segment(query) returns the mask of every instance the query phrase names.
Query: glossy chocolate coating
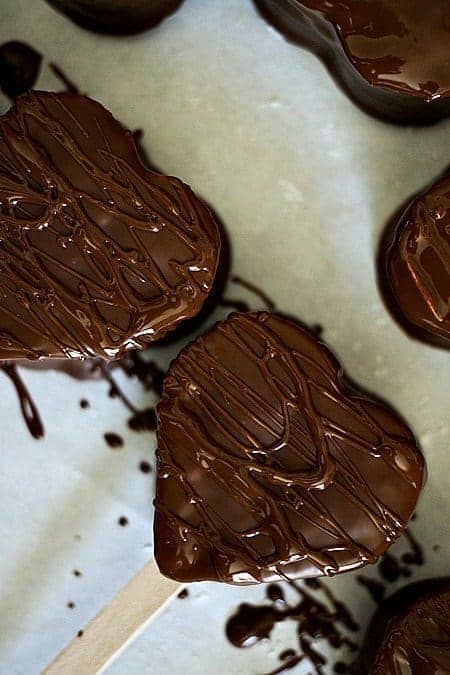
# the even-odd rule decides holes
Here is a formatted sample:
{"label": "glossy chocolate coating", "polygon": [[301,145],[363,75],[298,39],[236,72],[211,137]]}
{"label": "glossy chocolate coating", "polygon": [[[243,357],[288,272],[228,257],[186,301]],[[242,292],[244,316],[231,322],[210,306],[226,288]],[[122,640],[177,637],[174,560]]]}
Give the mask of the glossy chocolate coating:
{"label": "glossy chocolate coating", "polygon": [[450,59],[448,53],[450,38],[450,17],[448,0],[255,0],[257,7],[266,18],[289,38],[315,51],[322,59],[353,99],[372,114],[401,123],[428,123],[450,114]]}
{"label": "glossy chocolate coating", "polygon": [[218,226],[209,209],[181,181],[147,170],[140,162],[132,136],[98,103],[78,94],[33,92],[18,99],[16,104],[0,121],[0,360],[46,357],[82,357],[119,358],[129,349],[140,348],[163,337],[183,320],[198,315],[212,287],[222,246]]}
{"label": "glossy chocolate coating", "polygon": [[388,227],[381,245],[379,260],[379,270],[381,286],[388,304],[394,315],[412,336],[445,348],[450,349],[450,178],[442,178],[427,191],[417,197],[398,220]]}
{"label": "glossy chocolate coating", "polygon": [[412,584],[402,589],[386,601],[376,613],[367,633],[366,643],[362,649],[360,659],[352,672],[356,675],[440,675],[450,673],[450,578],[441,578]]}
{"label": "glossy chocolate coating", "polygon": [[72,20],[82,26],[95,31],[114,34],[133,34],[155,26],[182,5],[183,0],[47,0],[52,6],[69,16]]}
{"label": "glossy chocolate coating", "polygon": [[414,510],[425,476],[424,460],[409,429],[388,407],[352,390],[344,381],[339,363],[324,344],[298,324],[279,315],[264,313],[234,314],[189,345],[172,364],[164,381],[162,399],[158,406],[158,469],[155,524],[155,556],[162,573],[181,581],[213,580],[244,584],[281,579],[333,575],[374,562],[401,533]]}

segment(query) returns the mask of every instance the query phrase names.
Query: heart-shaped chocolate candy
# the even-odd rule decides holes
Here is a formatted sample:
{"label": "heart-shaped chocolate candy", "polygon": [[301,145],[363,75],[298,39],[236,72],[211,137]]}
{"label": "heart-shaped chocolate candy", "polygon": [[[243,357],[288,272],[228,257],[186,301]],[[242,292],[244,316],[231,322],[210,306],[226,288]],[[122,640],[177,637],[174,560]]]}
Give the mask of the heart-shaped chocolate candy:
{"label": "heart-shaped chocolate candy", "polygon": [[278,579],[334,575],[372,563],[398,538],[413,513],[425,478],[424,460],[409,429],[388,407],[349,387],[344,381],[340,365],[325,345],[297,323],[272,313],[234,314],[186,347],[173,362],[164,382],[162,399],[158,407],[158,465],[155,525],[155,556],[162,573],[181,581],[213,580],[245,584]]}
{"label": "heart-shaped chocolate candy", "polygon": [[18,99],[14,107],[0,119],[0,359],[51,357],[100,357],[113,360],[129,349],[145,347],[175,328],[179,322],[199,313],[212,288],[221,249],[221,239],[218,226],[206,205],[181,181],[147,170],[139,160],[133,138],[104,107],[86,97],[67,93],[32,92]]}

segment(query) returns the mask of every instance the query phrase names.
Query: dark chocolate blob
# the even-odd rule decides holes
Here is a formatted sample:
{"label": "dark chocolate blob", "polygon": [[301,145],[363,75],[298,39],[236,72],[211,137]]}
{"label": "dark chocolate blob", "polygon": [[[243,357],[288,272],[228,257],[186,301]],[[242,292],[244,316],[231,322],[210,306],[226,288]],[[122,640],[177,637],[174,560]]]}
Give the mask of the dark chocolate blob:
{"label": "dark chocolate blob", "polygon": [[119,358],[128,350],[142,347],[163,337],[181,322],[198,314],[207,299],[215,277],[221,246],[219,228],[210,211],[181,181],[145,169],[138,156],[132,136],[99,104],[86,97],[65,93],[33,92],[19,98],[14,106],[0,121],[0,293],[0,359],[52,357],[101,357],[108,360]]}
{"label": "dark chocolate blob", "polygon": [[[305,660],[317,675],[324,674],[323,667],[326,663],[325,657],[318,650],[316,641],[322,639],[333,649],[338,649],[345,645],[353,651],[357,648],[349,634],[356,632],[359,628],[345,606],[337,600],[329,588],[317,580],[313,589],[290,582],[298,597],[298,601],[292,604],[286,601],[283,588],[277,584],[270,584],[267,595],[271,603],[258,605],[242,604],[226,623],[226,634],[229,641],[235,646],[241,648],[251,647],[262,640],[269,639],[275,625],[286,621],[295,622],[299,648],[286,650],[280,654],[282,665],[266,675],[286,672]],[[318,596],[319,591],[325,598]]]}
{"label": "dark chocolate blob", "polygon": [[361,655],[354,671],[355,675],[383,675],[401,673],[411,673],[411,675],[443,675],[450,672],[450,577],[423,581],[405,587],[385,601],[377,611],[367,633],[366,642],[361,651]]}
{"label": "dark chocolate blob", "polygon": [[56,0],[46,0],[58,10],[64,13],[81,26],[95,31],[114,34],[133,34],[155,26],[180,6],[184,0]]}
{"label": "dark chocolate blob", "polygon": [[411,336],[450,350],[450,178],[444,177],[438,181],[429,189],[417,197],[398,220],[388,226],[381,245],[379,259],[379,275],[381,288],[388,305],[394,316]]}
{"label": "dark chocolate blob", "polygon": [[0,45],[0,88],[10,99],[14,99],[18,96],[26,92],[34,86],[39,74],[41,65],[42,57],[34,48],[22,42],[16,41],[11,41]]}
{"label": "dark chocolate blob", "polygon": [[373,114],[401,123],[428,123],[450,114],[450,62],[448,56],[448,46],[450,39],[450,25],[447,0],[362,0],[254,0],[257,6],[265,18],[289,38],[316,52],[355,101]]}
{"label": "dark chocolate blob", "polygon": [[388,407],[350,388],[343,379],[341,366],[323,343],[298,324],[276,314],[262,313],[234,314],[189,345],[172,364],[165,379],[162,399],[158,406],[158,455],[155,530],[155,556],[162,573],[181,581],[212,580],[246,584],[280,579],[333,575],[373,563],[400,536],[413,512],[425,477],[424,460],[409,429]]}

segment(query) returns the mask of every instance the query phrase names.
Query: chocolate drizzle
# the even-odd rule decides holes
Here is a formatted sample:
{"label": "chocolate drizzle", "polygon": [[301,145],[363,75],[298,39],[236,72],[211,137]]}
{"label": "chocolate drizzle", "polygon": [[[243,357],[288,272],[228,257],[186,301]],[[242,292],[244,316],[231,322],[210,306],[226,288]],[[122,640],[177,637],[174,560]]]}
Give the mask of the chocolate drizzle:
{"label": "chocolate drizzle", "polygon": [[3,295],[0,310],[0,359],[95,356],[110,359],[120,358],[128,349],[139,348],[164,336],[183,320],[193,317],[200,311],[212,287],[221,248],[219,229],[208,208],[181,181],[146,170],[140,162],[132,136],[99,104],[83,96],[34,92],[20,98],[13,109],[0,119],[0,289]]}
{"label": "chocolate drizzle", "polygon": [[428,190],[413,201],[399,219],[388,226],[380,248],[379,269],[381,287],[390,309],[403,326],[412,336],[445,348],[450,348],[450,178],[446,177],[437,182]]}
{"label": "chocolate drizzle", "polygon": [[432,4],[423,0],[254,0],[262,15],[289,38],[311,49],[319,55],[344,88],[357,103],[374,114],[402,123],[426,123],[450,114],[450,69],[447,48],[450,38],[450,26],[447,0],[433,0]]}
{"label": "chocolate drizzle", "polygon": [[337,600],[326,585],[317,580],[310,580],[303,585],[289,583],[299,597],[295,604],[288,603],[282,585],[272,584],[267,587],[266,596],[270,604],[266,603],[259,605],[242,604],[226,623],[226,634],[229,641],[235,646],[241,648],[251,647],[258,642],[269,637],[276,624],[287,621],[295,622],[299,648],[286,650],[280,654],[281,665],[267,675],[286,672],[300,663],[305,663],[318,675],[322,675],[326,660],[314,645],[317,640],[324,639],[329,648],[338,649],[345,644],[352,651],[356,651],[356,645],[348,635],[358,630],[358,626],[345,606]]}
{"label": "chocolate drizzle", "polygon": [[162,572],[181,581],[210,579],[241,583],[336,574],[374,562],[401,533],[412,513],[424,480],[424,461],[409,430],[388,408],[351,391],[343,382],[340,366],[325,346],[299,325],[275,314],[235,314],[187,347],[170,366],[158,411],[158,470],[155,525],[155,556]]}
{"label": "chocolate drizzle", "polygon": [[23,418],[33,438],[38,439],[44,437],[45,433],[42,421],[38,410],[30,394],[21,377],[15,364],[9,363],[0,365],[0,369],[10,380],[13,384],[18,397]]}

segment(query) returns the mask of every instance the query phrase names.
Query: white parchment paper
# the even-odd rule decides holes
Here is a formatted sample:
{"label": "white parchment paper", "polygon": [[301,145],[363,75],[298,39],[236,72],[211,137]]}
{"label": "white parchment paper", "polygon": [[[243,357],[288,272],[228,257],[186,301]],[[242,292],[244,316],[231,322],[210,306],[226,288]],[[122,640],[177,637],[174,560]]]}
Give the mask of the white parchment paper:
{"label": "white parchment paper", "polygon": [[[45,55],[38,87],[51,90],[60,86],[47,65],[55,60],[83,90],[103,103],[128,127],[145,129],[145,145],[154,163],[164,171],[182,177],[213,205],[226,225],[233,244],[233,270],[268,291],[281,309],[324,328],[324,336],[355,380],[389,400],[409,422],[419,438],[428,461],[429,479],[412,529],[427,550],[426,563],[413,578],[449,574],[449,468],[450,354],[410,340],[388,315],[377,290],[374,267],[375,247],[388,218],[408,197],[434,179],[450,162],[450,121],[425,129],[399,128],[370,119],[346,100],[315,56],[288,44],[259,18],[250,0],[187,0],[181,10],[155,30],[134,38],[100,37],[78,28],[40,0],[0,0],[0,42],[21,38]],[[57,373],[23,372],[43,417],[47,435],[41,441],[32,440],[20,419],[17,401],[9,381],[0,373],[0,674],[35,675],[152,556],[152,476],[138,472],[139,461],[153,461],[155,436],[126,431],[126,411],[117,400],[108,398],[106,382],[77,382]],[[223,638],[226,618],[240,602],[262,601],[265,589],[199,584],[191,586],[189,599],[175,601],[109,670],[113,675],[150,673],[154,675],[257,674],[277,668],[279,651],[296,645],[293,623],[276,626],[271,641],[246,650],[235,649]],[[363,627],[375,607],[365,590],[356,584],[352,574],[333,579],[333,591],[348,604]],[[132,401],[146,406],[153,401],[134,382],[122,380]],[[110,450],[102,436],[111,430],[122,434],[126,445],[120,450]],[[177,350],[156,350],[163,366]],[[252,299],[248,294],[231,286],[228,295]],[[80,412],[79,399],[88,398],[91,408]],[[123,515],[129,519],[128,527],[119,527],[116,520]],[[309,672],[299,664],[296,674]]]}

